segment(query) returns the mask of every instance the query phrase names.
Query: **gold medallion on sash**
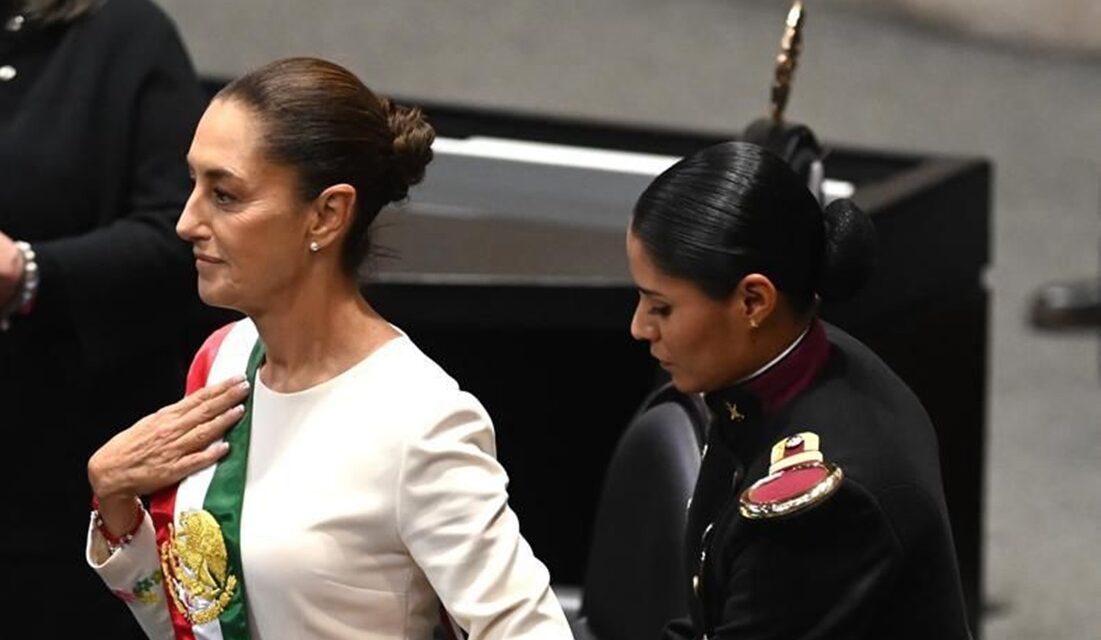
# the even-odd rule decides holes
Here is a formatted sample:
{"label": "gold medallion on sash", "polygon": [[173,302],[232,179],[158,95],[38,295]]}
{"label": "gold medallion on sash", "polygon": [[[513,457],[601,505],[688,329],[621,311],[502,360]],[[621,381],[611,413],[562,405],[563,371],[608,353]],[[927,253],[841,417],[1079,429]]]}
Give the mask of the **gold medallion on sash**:
{"label": "gold medallion on sash", "polygon": [[228,557],[225,542],[218,521],[205,509],[183,512],[179,517],[179,528],[174,528],[170,523],[168,539],[163,542],[159,550],[163,574],[168,586],[168,591],[181,614],[193,625],[203,624],[218,618],[232,599],[238,583],[237,577],[228,572]]}

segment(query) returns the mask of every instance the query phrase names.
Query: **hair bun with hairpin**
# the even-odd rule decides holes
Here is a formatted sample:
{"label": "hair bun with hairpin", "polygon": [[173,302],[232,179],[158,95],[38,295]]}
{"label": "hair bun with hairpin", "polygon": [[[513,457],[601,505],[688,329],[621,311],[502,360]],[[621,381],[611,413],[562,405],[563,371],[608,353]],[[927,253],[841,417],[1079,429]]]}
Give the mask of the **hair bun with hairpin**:
{"label": "hair bun with hairpin", "polygon": [[874,225],[869,217],[849,199],[841,198],[833,201],[825,207],[823,216],[825,225],[823,263],[817,293],[824,300],[844,300],[856,294],[869,278],[874,267],[877,250],[877,238]]}

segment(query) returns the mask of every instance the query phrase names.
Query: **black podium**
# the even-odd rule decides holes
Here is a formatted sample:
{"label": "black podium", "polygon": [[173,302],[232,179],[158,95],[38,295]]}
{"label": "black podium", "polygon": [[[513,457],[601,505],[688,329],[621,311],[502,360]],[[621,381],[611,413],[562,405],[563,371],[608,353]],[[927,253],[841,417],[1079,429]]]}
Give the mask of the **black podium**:
{"label": "black podium", "polygon": [[[383,213],[377,238],[397,259],[379,259],[364,282],[372,302],[483,401],[495,420],[500,458],[511,475],[510,493],[525,534],[557,582],[581,583],[594,509],[604,469],[617,437],[658,374],[644,346],[631,340],[627,325],[637,298],[624,263],[624,235],[631,205],[663,158],[677,157],[735,135],[639,129],[427,104],[425,108],[441,139],[426,182],[401,211]],[[930,157],[836,147],[827,158],[826,178],[855,187],[854,199],[872,216],[881,238],[881,259],[873,280],[856,300],[824,308],[824,316],[874,348],[917,393],[932,417],[939,434],[945,487],[973,626],[977,632],[981,595],[988,296],[982,281],[989,245],[991,166],[983,159]]]}

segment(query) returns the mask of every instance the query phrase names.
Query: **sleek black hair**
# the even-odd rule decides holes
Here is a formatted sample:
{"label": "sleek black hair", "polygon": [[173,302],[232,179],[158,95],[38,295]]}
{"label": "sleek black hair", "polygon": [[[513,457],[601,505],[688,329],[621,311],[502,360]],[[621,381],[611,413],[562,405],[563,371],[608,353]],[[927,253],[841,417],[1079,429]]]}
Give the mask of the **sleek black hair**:
{"label": "sleek black hair", "polygon": [[672,276],[690,280],[715,299],[726,299],[748,273],[760,273],[769,278],[797,313],[807,313],[815,307],[816,299],[843,299],[857,292],[870,273],[875,253],[875,230],[869,218],[848,199],[833,200],[824,211],[798,175],[783,160],[759,146],[744,142],[727,142],[709,147],[686,157],[656,177],[637,200],[630,228],[659,269]]}

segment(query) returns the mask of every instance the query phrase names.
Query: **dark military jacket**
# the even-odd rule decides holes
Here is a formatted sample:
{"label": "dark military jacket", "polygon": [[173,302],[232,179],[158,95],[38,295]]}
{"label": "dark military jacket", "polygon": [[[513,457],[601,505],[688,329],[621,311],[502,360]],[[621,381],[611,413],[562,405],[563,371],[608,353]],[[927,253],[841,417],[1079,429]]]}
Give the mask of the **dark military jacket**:
{"label": "dark military jacket", "polygon": [[[906,385],[870,350],[843,332],[816,321],[792,352],[753,380],[706,396],[713,420],[695,492],[690,504],[686,539],[691,619],[670,624],[664,637],[745,640],[782,639],[893,639],[952,640],[969,638],[958,568],[942,488],[935,434],[926,412]],[[804,446],[802,434],[817,441],[823,470],[833,470],[832,484],[813,477],[795,480],[795,508],[786,513],[761,515],[753,496],[769,492],[745,493],[760,479],[776,480],[773,447]]]}

